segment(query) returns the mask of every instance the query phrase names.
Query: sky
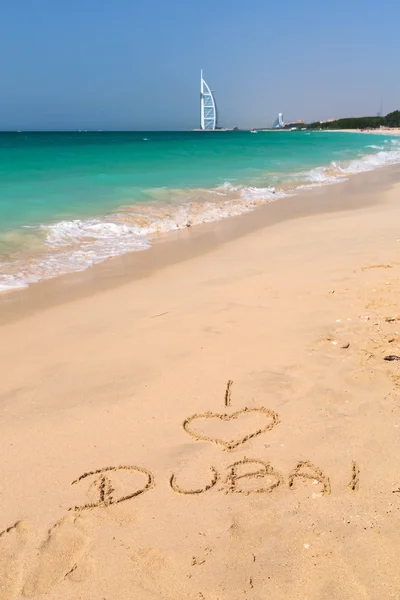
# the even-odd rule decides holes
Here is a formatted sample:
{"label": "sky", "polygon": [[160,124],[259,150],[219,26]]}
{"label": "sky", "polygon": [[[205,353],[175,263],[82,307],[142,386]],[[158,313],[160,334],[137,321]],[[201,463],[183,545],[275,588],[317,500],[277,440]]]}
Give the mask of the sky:
{"label": "sky", "polygon": [[308,121],[347,116],[374,115],[379,111],[382,97],[384,114],[400,108],[400,0],[159,0],[0,0],[0,130],[73,130],[80,129],[125,130],[190,129],[199,126],[199,81],[201,68],[217,100],[221,127],[270,127],[279,112],[283,112],[285,121],[301,119]]}

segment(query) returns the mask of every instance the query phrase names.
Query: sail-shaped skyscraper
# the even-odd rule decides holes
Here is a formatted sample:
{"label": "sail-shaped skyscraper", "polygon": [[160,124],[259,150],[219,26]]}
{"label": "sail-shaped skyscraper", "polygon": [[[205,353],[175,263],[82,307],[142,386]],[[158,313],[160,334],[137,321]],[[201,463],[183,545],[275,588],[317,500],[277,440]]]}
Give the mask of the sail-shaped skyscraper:
{"label": "sail-shaped skyscraper", "polygon": [[210,89],[203,77],[203,70],[201,70],[200,100],[201,115],[200,118],[200,128],[203,130],[215,130],[217,126],[217,109],[213,92]]}

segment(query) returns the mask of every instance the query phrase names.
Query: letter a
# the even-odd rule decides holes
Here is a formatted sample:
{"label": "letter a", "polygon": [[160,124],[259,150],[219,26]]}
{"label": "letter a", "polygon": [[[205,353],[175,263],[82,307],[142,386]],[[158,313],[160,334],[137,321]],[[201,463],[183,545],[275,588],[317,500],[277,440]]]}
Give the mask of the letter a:
{"label": "letter a", "polygon": [[295,478],[299,478],[303,480],[309,479],[318,481],[323,487],[322,494],[327,495],[331,493],[331,487],[329,478],[317,467],[308,461],[299,461],[295,467],[289,475],[288,485],[291,490],[294,486],[294,482]]}

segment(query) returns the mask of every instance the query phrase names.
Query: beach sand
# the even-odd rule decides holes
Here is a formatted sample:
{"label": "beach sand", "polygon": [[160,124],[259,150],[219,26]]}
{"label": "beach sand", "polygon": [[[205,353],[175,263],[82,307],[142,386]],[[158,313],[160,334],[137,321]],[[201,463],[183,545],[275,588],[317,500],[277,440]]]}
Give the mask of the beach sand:
{"label": "beach sand", "polygon": [[328,130],[326,131],[347,132],[354,133],[375,134],[389,136],[400,136],[400,128],[396,128],[382,127],[384,128],[372,129],[354,129],[332,130]]}
{"label": "beach sand", "polygon": [[384,600],[400,598],[400,360],[384,361],[386,355],[400,355],[400,168],[393,167],[265,206],[249,215],[176,234],[144,253],[109,262],[85,273],[33,286],[31,290],[3,295],[0,302],[1,427],[0,544],[0,600],[35,596],[53,600],[103,599],[278,600]]}

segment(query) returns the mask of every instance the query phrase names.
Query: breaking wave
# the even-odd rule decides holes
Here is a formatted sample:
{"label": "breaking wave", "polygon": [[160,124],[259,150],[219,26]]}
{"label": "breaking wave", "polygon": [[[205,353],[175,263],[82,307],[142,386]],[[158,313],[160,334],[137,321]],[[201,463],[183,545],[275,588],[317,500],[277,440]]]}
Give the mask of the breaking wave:
{"label": "breaking wave", "polygon": [[296,174],[296,178],[279,189],[272,187],[254,187],[235,185],[228,182],[214,189],[166,190],[149,190],[150,201],[121,207],[118,212],[99,218],[67,220],[52,224],[26,228],[30,239],[37,239],[33,252],[11,252],[7,258],[0,263],[0,291],[6,291],[27,286],[42,279],[87,269],[96,264],[131,251],[142,251],[149,248],[154,237],[173,231],[238,215],[253,210],[258,206],[290,195],[301,189],[337,183],[348,179],[351,175],[368,171],[400,162],[400,140],[384,140],[385,146],[367,146],[378,151],[360,157],[347,163],[333,162],[329,165],[318,167],[306,172]]}

